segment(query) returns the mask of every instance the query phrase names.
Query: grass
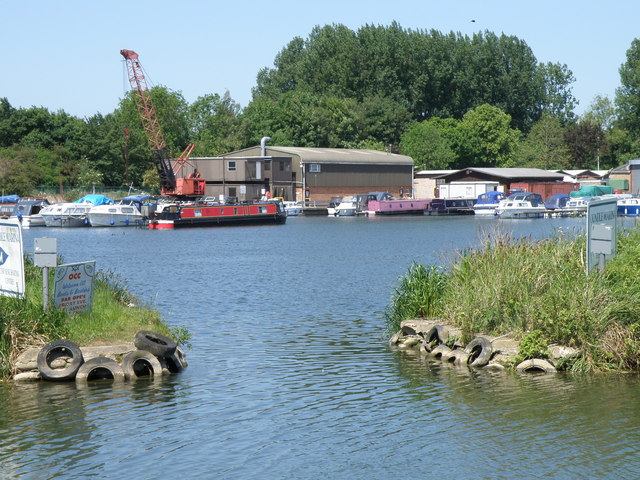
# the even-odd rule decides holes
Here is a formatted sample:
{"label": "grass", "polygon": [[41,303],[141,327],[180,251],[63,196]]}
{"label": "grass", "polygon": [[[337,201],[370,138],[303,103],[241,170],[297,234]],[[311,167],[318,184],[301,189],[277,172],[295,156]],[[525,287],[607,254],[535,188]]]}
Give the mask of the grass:
{"label": "grass", "polygon": [[460,252],[454,264],[446,271],[433,267],[413,265],[399,283],[386,314],[388,330],[397,331],[401,320],[412,318],[439,318],[462,329],[464,340],[469,341],[476,332],[491,335],[513,334],[522,339],[531,332],[536,332],[536,338],[547,343],[558,343],[578,348],[582,353],[580,360],[570,367],[575,370],[640,369],[640,279],[635,271],[640,263],[640,228],[620,233],[618,240],[617,255],[607,266],[604,272],[596,272],[586,275],[585,258],[586,242],[583,235],[569,237],[559,233],[552,238],[536,242],[526,239],[517,240],[499,233],[489,234],[480,249]]}
{"label": "grass", "polygon": [[[28,258],[25,262],[25,298],[21,299],[5,297],[0,297],[0,375],[5,378],[11,373],[11,361],[18,352],[29,346],[41,346],[50,341],[63,338],[70,340],[82,346],[93,345],[106,345],[132,342],[136,332],[140,330],[150,330],[176,338],[180,342],[187,345],[190,335],[184,327],[170,329],[161,319],[159,313],[140,303],[128,291],[124,282],[112,272],[98,272],[94,284],[94,299],[92,311],[72,315],[53,308],[43,311],[42,270],[35,267]],[[51,271],[50,285],[53,285],[53,271]]]}

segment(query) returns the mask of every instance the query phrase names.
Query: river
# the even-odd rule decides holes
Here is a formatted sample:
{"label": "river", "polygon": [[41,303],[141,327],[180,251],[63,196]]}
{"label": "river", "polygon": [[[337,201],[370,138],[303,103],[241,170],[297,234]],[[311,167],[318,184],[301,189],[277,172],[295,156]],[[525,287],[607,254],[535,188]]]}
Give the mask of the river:
{"label": "river", "polygon": [[560,230],[569,235],[584,228],[584,219],[501,220],[472,217],[331,218],[292,216],[284,226],[227,227],[158,231],[130,228],[31,229],[24,232],[25,252],[33,252],[34,237],[55,237],[65,262],[96,260],[96,268],[116,272],[140,300],[155,306],[171,326],[186,326],[193,336],[188,368],[181,373],[155,381],[139,381],[115,386],[102,383],[79,389],[75,384],[0,384],[0,478],[65,478],[382,479],[399,478],[484,479],[551,478],[555,479],[640,478],[640,456],[637,452],[640,427],[640,377],[630,374],[529,376],[460,369],[389,349],[384,330],[384,310],[399,279],[413,262],[447,265],[459,250],[478,245],[487,233],[497,230],[538,239]]}

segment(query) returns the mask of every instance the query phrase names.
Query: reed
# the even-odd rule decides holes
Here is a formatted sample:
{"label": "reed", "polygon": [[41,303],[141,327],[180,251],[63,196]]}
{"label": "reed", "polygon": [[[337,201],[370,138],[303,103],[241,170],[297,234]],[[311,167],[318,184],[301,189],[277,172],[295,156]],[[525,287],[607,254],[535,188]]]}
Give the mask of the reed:
{"label": "reed", "polygon": [[[481,248],[460,252],[452,266],[438,275],[437,289],[432,283],[421,281],[423,269],[431,272],[435,267],[412,266],[400,282],[387,313],[387,328],[396,330],[401,320],[411,318],[441,318],[451,324],[461,327],[464,340],[469,340],[476,334],[499,335],[509,333],[521,338],[528,332],[536,331],[549,343],[557,343],[575,347],[583,351],[583,357],[574,369],[640,368],[640,281],[634,270],[640,263],[640,229],[620,233],[618,240],[618,254],[602,273],[597,272],[587,275],[585,271],[586,242],[584,235],[567,235],[560,233],[549,239],[535,242],[528,238],[518,240],[496,232],[485,237]],[[428,314],[415,307],[426,294],[433,308]]]}

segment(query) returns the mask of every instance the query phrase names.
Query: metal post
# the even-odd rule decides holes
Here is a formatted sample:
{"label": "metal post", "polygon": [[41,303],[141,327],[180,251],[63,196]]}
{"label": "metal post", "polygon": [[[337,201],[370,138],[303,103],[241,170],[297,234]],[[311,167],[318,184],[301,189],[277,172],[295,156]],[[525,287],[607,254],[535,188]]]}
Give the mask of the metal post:
{"label": "metal post", "polygon": [[44,266],[42,271],[43,273],[43,311],[46,311],[48,307],[49,289],[49,268],[46,266]]}

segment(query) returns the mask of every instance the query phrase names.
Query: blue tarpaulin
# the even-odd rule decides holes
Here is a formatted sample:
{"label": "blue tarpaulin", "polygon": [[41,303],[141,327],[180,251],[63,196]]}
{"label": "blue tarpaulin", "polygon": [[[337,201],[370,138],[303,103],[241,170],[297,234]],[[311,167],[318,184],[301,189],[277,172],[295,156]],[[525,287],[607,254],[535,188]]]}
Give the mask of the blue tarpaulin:
{"label": "blue tarpaulin", "polygon": [[103,195],[97,194],[89,194],[77,200],[72,203],[92,203],[94,206],[106,204],[114,204],[113,200]]}
{"label": "blue tarpaulin", "polygon": [[19,201],[20,197],[17,195],[7,195],[5,196],[0,196],[0,203],[16,203]]}

